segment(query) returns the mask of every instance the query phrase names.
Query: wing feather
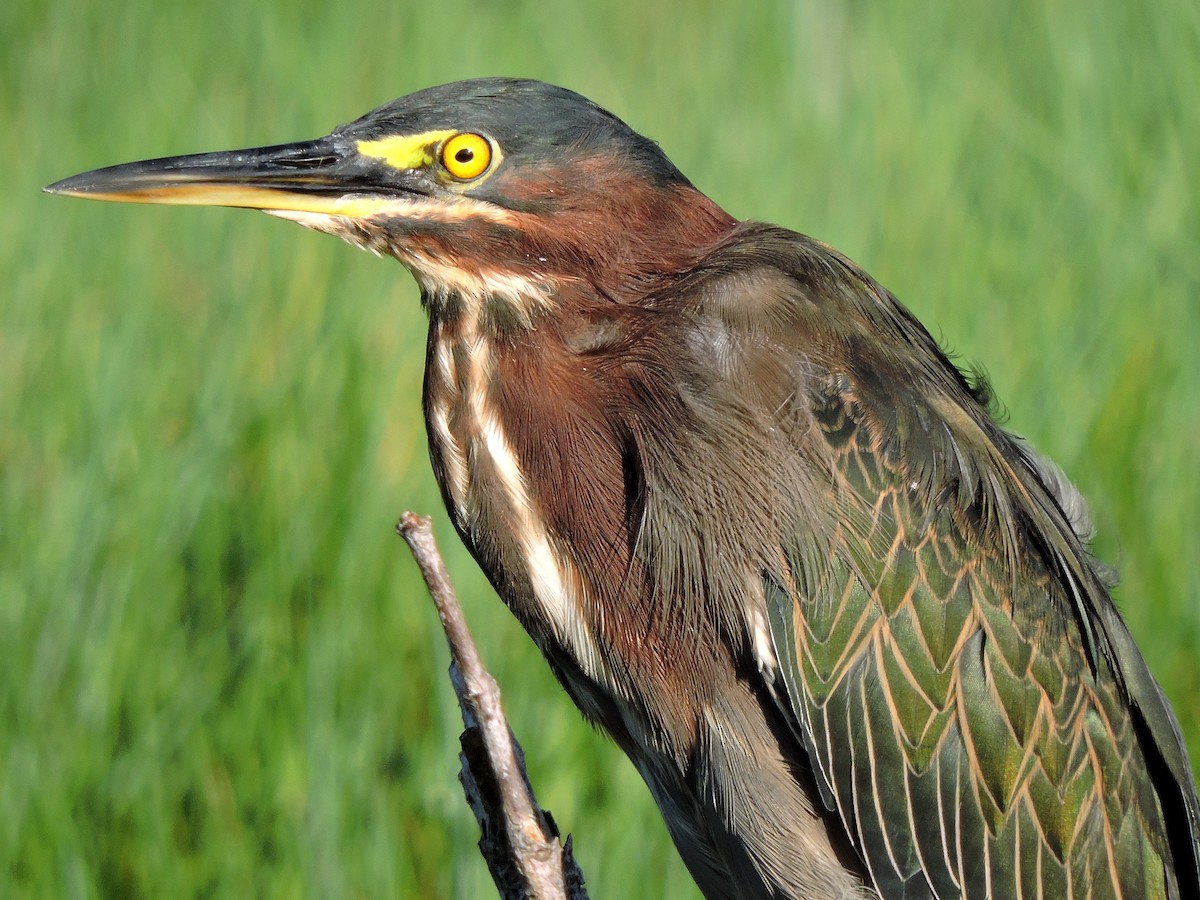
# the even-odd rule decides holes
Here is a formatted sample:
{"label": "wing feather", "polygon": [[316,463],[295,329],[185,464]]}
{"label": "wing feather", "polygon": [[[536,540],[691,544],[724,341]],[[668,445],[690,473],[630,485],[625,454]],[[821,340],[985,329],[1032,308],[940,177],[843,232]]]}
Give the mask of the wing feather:
{"label": "wing feather", "polygon": [[[764,501],[743,519],[753,575],[761,578],[776,661],[775,690],[809,759],[820,799],[837,813],[881,895],[910,897],[1061,896],[1188,897],[1200,900],[1200,804],[1177,723],[1108,596],[1108,576],[1087,554],[1085,507],[1060,472],[994,423],[983,396],[894,298],[848,261],[818,242],[769,226],[746,225],[728,251],[678,285],[697,321],[697,347],[720,339],[709,402],[729,408],[706,422],[759,423],[752,445],[779,483],[750,485]],[[714,454],[736,458],[749,448],[744,427]],[[737,572],[727,582],[744,585],[747,572]]]}
{"label": "wing feather", "polygon": [[[806,742],[883,896],[993,896],[1046,894],[1065,886],[1072,896],[1161,896],[1167,852],[1162,808],[1108,654],[1088,651],[1098,639],[1063,612],[1082,603],[1080,580],[1055,578],[1066,567],[1060,557],[1040,558],[1034,541],[1012,556],[978,524],[988,516],[930,502],[902,460],[889,458],[864,413],[864,397],[844,399],[841,440],[848,420],[860,428],[840,464],[839,502],[860,505],[867,515],[846,518],[866,524],[844,529],[823,578],[826,597],[802,597],[795,591],[774,591],[772,598],[789,603],[790,628],[775,630],[789,699],[806,729],[827,729]],[[936,822],[936,833],[916,823]],[[770,621],[783,621],[776,607]]]}
{"label": "wing feather", "polygon": [[[758,285],[754,318],[746,313],[746,293],[707,286],[702,310],[742,336],[720,360],[737,396],[760,396],[768,429],[813,466],[803,477],[826,483],[829,537],[814,541],[803,522],[780,514],[782,529],[761,563],[767,610],[786,703],[810,761],[821,798],[842,820],[882,896],[1200,897],[1200,806],[1176,721],[1108,597],[1104,576],[1086,552],[1082,503],[1059,472],[993,423],[981,398],[909,313],[851,263],[814,241],[763,226],[742,248],[734,277]],[[793,384],[768,385],[761,378],[791,372]],[[755,264],[776,273],[748,277]]]}

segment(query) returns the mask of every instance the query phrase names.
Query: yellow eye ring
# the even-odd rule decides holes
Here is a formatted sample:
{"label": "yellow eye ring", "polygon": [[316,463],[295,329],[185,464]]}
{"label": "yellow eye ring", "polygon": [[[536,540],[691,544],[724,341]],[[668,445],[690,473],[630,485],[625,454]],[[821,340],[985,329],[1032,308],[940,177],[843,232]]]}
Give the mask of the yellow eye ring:
{"label": "yellow eye ring", "polygon": [[462,132],[452,136],[443,144],[440,156],[442,165],[449,174],[457,179],[465,181],[475,179],[487,171],[492,161],[492,148],[488,139],[478,133]]}

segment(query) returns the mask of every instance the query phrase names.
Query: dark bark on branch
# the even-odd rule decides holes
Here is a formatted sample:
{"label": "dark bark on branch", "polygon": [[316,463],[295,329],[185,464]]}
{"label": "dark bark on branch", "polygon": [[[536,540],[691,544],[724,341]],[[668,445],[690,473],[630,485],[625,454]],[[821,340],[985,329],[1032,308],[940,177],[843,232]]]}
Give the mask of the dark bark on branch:
{"label": "dark bark on branch", "polygon": [[523,754],[503,714],[498,686],[480,659],[433,536],[430,519],[406,511],[396,528],[410,547],[434,601],[451,651],[450,677],[456,693],[466,728],[460,739],[462,747],[460,781],[481,829],[480,848],[502,898],[559,898],[577,900],[587,897],[582,874],[573,858],[570,836],[563,847],[559,843],[559,832],[549,812],[539,808],[525,770]]}

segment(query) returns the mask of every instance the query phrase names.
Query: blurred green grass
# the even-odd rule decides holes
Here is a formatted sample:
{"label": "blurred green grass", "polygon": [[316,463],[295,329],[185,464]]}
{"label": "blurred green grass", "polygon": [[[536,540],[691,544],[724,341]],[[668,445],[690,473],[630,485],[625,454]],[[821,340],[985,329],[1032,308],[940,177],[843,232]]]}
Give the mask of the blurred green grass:
{"label": "blurred green grass", "polygon": [[429,473],[418,409],[424,322],[408,275],[336,241],[242,211],[116,207],[41,196],[41,185],[77,171],[135,158],[312,138],[388,99],[427,85],[482,74],[530,75],[579,89],[659,140],[688,176],[736,215],[776,221],[838,245],[894,290],[966,361],[985,364],[1017,430],[1062,464],[1093,501],[1101,555],[1122,565],[1121,606],[1200,757],[1200,711],[1200,207],[1197,202],[1200,6],[1181,0],[1140,8],[1112,0],[941,5],[844,3],[589,3],[329,4],[306,0],[149,6],[14,0],[0,7],[0,539],[0,894],[34,897],[488,897],[491,888],[455,778],[458,722],[437,621],[392,525],[403,508],[432,512],[485,657],[500,681],[542,800],[572,832],[595,897],[694,896],[640,780],[611,745],[584,725],[451,534]]}

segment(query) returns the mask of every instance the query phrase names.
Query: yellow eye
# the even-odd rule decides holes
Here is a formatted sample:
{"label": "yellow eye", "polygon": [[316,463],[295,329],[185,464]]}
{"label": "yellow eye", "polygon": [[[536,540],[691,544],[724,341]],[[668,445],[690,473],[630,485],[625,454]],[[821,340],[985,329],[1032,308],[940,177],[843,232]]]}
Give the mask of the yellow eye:
{"label": "yellow eye", "polygon": [[441,156],[441,163],[450,175],[461,180],[471,180],[483,174],[492,162],[492,149],[488,140],[480,134],[464,132],[451,137],[442,145]]}

